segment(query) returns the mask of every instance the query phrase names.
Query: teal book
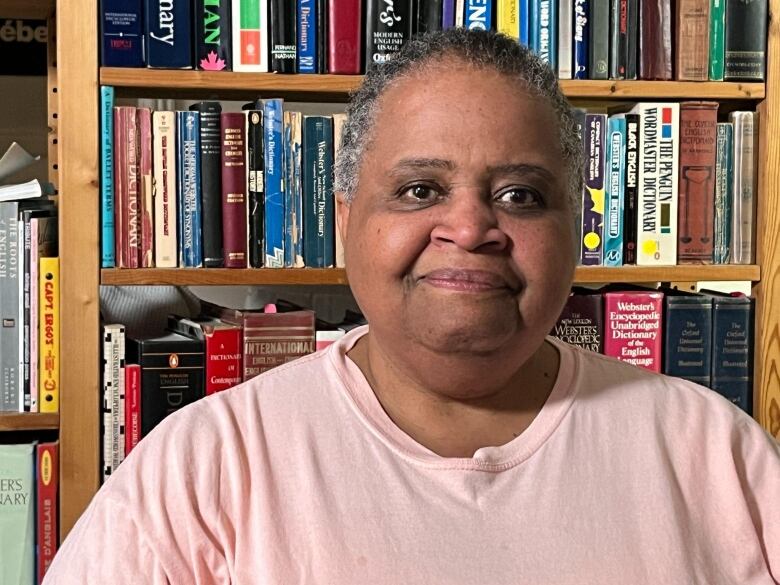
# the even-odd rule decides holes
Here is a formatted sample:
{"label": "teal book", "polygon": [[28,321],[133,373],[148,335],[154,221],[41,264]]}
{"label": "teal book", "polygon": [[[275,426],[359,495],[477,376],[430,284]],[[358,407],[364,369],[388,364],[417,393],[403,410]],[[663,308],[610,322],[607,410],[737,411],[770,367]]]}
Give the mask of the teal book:
{"label": "teal book", "polygon": [[18,585],[34,585],[35,533],[35,501],[34,444],[9,444],[0,446],[0,583]]}
{"label": "teal book", "polygon": [[733,177],[733,123],[717,123],[716,154],[714,207],[715,205],[714,223],[713,264],[729,264],[731,244],[732,187]]}
{"label": "teal book", "polygon": [[710,0],[710,18],[709,41],[709,79],[712,81],[723,81],[724,77],[724,42],[725,20],[725,10],[726,0]]}
{"label": "teal book", "polygon": [[101,268],[115,268],[115,240],[114,207],[113,146],[113,120],[114,90],[113,86],[101,86],[100,100],[101,116],[101,157],[100,161],[101,177]]}
{"label": "teal book", "polygon": [[603,265],[614,267],[623,265],[624,228],[623,223],[624,216],[626,144],[626,124],[625,113],[608,118],[607,161],[606,201],[605,205]]}
{"label": "teal book", "polygon": [[332,173],[333,159],[333,136],[332,119],[328,116],[303,116],[303,142],[304,146],[303,165],[303,197],[304,201],[303,230],[304,263],[306,267],[323,268],[334,266],[335,256],[334,210]]}

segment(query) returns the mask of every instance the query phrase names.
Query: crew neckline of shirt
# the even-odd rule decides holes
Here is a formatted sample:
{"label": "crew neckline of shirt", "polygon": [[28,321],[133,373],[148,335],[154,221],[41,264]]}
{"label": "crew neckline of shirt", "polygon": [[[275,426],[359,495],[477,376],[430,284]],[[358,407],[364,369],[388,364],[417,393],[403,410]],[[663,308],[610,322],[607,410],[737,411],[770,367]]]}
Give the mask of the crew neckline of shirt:
{"label": "crew neckline of shirt", "polygon": [[484,447],[477,450],[471,458],[444,457],[435,453],[416,441],[393,422],[384,410],[360,368],[346,355],[355,344],[370,329],[368,325],[353,329],[329,348],[329,356],[343,385],[349,400],[361,422],[392,450],[415,464],[430,468],[469,471],[500,472],[513,468],[530,458],[548,439],[560,424],[573,402],[576,392],[574,381],[579,361],[572,347],[552,337],[546,338],[559,352],[560,359],[558,376],[544,405],[529,426],[516,438],[500,446]]}

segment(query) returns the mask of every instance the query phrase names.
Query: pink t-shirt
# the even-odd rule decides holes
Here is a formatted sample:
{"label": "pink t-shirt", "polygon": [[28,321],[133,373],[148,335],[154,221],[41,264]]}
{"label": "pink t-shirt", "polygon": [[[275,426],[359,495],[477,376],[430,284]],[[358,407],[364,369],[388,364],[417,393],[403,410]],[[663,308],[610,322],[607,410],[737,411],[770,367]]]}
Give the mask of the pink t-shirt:
{"label": "pink t-shirt", "polygon": [[721,397],[696,385],[650,373],[552,340],[561,353],[560,373],[547,403],[527,430],[506,445],[479,449],[472,458],[442,458],[415,442],[392,423],[346,352],[367,329],[361,328],[325,350],[276,369],[230,391],[206,398],[168,418],[139,445],[100,491],[65,542],[44,584],[294,584],[539,584],[768,585],[780,580],[780,447],[755,422]]}

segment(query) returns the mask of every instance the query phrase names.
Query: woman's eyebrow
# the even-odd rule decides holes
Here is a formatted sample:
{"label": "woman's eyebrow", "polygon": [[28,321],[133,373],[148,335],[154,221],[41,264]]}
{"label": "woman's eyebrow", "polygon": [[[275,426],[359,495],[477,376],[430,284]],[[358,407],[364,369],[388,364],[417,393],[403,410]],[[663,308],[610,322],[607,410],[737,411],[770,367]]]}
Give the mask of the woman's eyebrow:
{"label": "woman's eyebrow", "polygon": [[390,169],[389,174],[400,174],[412,170],[438,169],[445,170],[454,170],[456,166],[454,162],[445,159],[416,157],[414,158],[406,158],[399,161]]}

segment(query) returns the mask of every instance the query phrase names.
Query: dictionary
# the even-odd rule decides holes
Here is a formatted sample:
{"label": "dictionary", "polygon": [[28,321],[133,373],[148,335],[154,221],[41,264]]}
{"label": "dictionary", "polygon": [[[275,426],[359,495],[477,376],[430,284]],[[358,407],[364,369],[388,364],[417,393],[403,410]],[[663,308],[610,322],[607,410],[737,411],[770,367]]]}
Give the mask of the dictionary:
{"label": "dictionary", "polygon": [[663,293],[649,290],[624,290],[604,293],[605,313],[605,329],[604,354],[655,372],[661,372]]}
{"label": "dictionary", "polygon": [[600,292],[583,289],[574,289],[570,295],[559,317],[550,334],[555,337],[570,344],[599,353],[603,353],[603,298]]}
{"label": "dictionary", "polygon": [[682,378],[709,387],[711,378],[712,338],[712,298],[706,295],[688,293],[671,289],[665,291],[664,342],[665,350],[663,372],[668,375]]}

